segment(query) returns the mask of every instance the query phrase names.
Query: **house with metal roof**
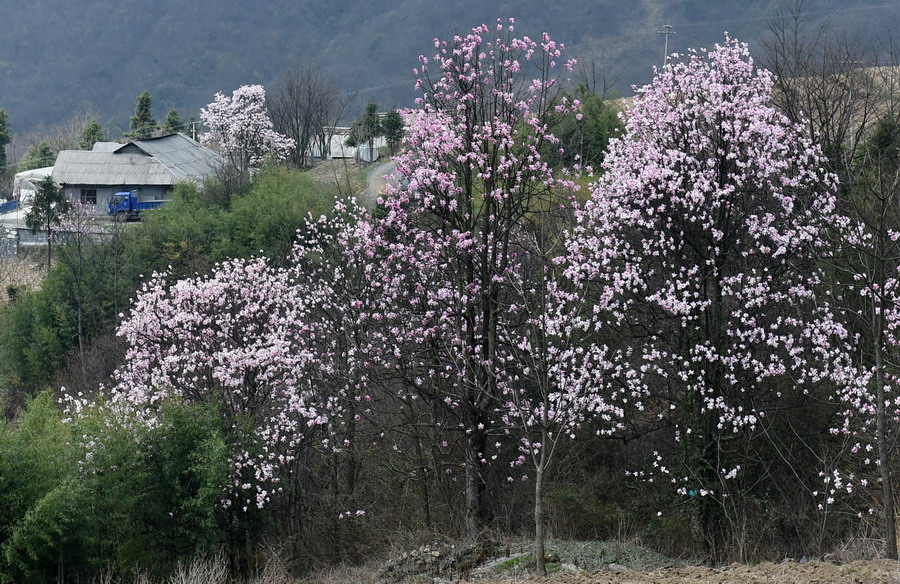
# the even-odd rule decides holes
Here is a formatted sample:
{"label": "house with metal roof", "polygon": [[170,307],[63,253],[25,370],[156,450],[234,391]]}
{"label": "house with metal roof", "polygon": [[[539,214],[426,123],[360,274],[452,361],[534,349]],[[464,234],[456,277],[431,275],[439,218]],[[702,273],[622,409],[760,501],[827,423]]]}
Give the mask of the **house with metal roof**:
{"label": "house with metal roof", "polygon": [[139,191],[141,200],[164,200],[177,183],[187,181],[199,181],[214,174],[224,163],[219,155],[183,134],[171,135],[119,144],[105,142],[97,143],[92,151],[72,150],[61,151],[57,157],[52,174],[54,180],[72,201],[96,205],[101,209],[105,208],[111,196],[117,192],[132,190]]}

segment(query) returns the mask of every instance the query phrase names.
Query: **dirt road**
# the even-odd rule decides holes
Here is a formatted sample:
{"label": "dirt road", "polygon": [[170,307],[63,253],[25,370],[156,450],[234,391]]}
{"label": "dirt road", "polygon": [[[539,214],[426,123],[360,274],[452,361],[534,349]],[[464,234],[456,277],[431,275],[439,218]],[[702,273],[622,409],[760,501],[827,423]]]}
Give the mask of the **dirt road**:
{"label": "dirt road", "polygon": [[360,196],[361,202],[367,207],[371,209],[374,205],[376,200],[383,192],[386,184],[387,176],[394,172],[396,166],[394,162],[389,161],[370,168],[367,174],[367,187]]}

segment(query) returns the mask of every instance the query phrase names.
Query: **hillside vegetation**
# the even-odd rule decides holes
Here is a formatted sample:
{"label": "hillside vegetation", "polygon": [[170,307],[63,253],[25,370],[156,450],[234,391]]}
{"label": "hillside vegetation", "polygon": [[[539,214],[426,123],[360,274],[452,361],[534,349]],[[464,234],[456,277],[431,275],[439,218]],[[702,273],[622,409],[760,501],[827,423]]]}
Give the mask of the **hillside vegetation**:
{"label": "hillside vegetation", "polygon": [[[717,42],[723,29],[752,44],[765,32],[768,0],[708,2],[646,0],[639,2],[569,0],[555,3],[464,0],[449,3],[409,0],[394,2],[349,0],[345,2],[276,0],[260,3],[217,0],[139,2],[103,0],[80,4],[58,0],[41,0],[25,3],[4,3],[0,8],[0,106],[8,111],[14,132],[24,133],[38,125],[52,126],[88,103],[100,112],[103,125],[124,132],[137,94],[150,90],[159,119],[172,107],[193,117],[216,91],[229,92],[241,84],[260,83],[267,86],[296,61],[314,61],[348,92],[360,92],[362,102],[373,99],[384,106],[409,105],[413,96],[410,70],[434,38],[465,31],[475,22],[489,22],[499,17],[516,16],[523,31],[547,30],[567,44],[584,62],[594,61],[621,94],[629,93],[631,84],[649,81],[651,67],[661,62],[663,43],[658,31],[663,24],[672,24],[677,34],[669,39],[672,52]],[[812,22],[834,13],[834,21],[852,33],[861,32],[867,42],[889,37],[888,23],[898,21],[900,7],[881,6],[872,10],[861,0],[805,3]]]}

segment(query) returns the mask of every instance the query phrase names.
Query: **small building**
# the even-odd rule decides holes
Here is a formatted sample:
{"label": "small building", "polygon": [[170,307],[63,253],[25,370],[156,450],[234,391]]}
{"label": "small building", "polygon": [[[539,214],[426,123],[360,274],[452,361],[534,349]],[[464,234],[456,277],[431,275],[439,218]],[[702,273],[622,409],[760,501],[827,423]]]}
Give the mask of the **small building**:
{"label": "small building", "polygon": [[98,142],[91,151],[75,150],[61,151],[58,155],[52,171],[53,180],[62,188],[70,200],[105,208],[111,196],[117,192],[131,190],[139,191],[142,200],[164,200],[177,183],[187,181],[199,181],[216,173],[225,164],[220,156],[183,134],[179,133],[122,144],[106,142]]}
{"label": "small building", "polygon": [[350,127],[333,126],[325,129],[329,140],[326,152],[321,152],[319,147],[315,144],[311,146],[311,157],[319,159],[348,159],[361,160],[365,162],[373,162],[379,158],[378,148],[386,146],[386,140],[382,135],[373,139],[373,150],[369,149],[367,143],[356,147],[347,146],[346,142],[350,134]]}
{"label": "small building", "polygon": [[53,166],[38,168],[16,173],[14,179],[12,196],[13,200],[17,201],[21,204],[30,204],[33,199],[39,185],[47,176],[51,176],[53,171]]}

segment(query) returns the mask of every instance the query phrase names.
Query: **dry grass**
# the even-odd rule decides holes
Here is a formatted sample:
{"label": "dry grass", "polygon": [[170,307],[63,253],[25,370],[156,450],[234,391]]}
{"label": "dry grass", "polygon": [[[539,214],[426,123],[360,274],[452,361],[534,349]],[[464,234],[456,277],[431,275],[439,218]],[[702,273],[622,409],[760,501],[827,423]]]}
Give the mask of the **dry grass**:
{"label": "dry grass", "polygon": [[298,582],[302,584],[352,584],[373,582],[377,580],[377,568],[373,566],[337,566],[316,573]]}
{"label": "dry grass", "polygon": [[186,564],[180,564],[169,578],[167,584],[227,584],[229,577],[227,561],[223,553],[210,557],[200,557]]}
{"label": "dry grass", "polygon": [[45,256],[38,256],[29,252],[13,258],[0,258],[0,305],[5,304],[9,301],[7,291],[9,286],[24,287],[29,290],[39,289],[46,275]]}
{"label": "dry grass", "polygon": [[365,175],[364,171],[366,167],[357,165],[353,160],[341,159],[334,159],[320,162],[310,171],[317,182],[330,186],[336,187],[344,195],[355,195],[361,193],[366,187]]}

